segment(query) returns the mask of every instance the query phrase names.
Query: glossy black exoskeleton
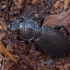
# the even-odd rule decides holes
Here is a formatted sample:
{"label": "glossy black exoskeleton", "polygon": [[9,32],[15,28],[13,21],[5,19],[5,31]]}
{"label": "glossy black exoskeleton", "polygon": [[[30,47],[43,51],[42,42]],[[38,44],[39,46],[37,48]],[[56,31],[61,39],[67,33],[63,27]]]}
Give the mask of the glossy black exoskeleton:
{"label": "glossy black exoskeleton", "polygon": [[[62,57],[67,56],[70,52],[70,42],[68,38],[66,37],[68,36],[66,36],[58,30],[62,27],[66,30],[63,26],[57,26],[53,28],[49,26],[40,26],[37,24],[38,23],[33,20],[28,18],[23,17],[23,21],[16,20],[11,22],[8,26],[9,29],[15,32],[18,32],[20,36],[23,40],[24,42],[28,42],[29,43],[34,42],[35,43],[35,47],[34,45],[35,49],[39,50],[38,49],[40,49],[42,51],[43,51],[49,55],[53,57]],[[68,32],[67,33],[68,35]]]}

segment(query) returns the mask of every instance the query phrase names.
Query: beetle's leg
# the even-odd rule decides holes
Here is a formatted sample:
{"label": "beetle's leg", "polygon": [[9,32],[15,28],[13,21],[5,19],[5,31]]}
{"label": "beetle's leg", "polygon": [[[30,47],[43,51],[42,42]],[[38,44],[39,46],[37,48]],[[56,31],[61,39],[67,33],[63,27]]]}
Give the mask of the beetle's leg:
{"label": "beetle's leg", "polygon": [[42,17],[40,26],[42,26],[42,25],[44,21],[44,17],[43,19]]}
{"label": "beetle's leg", "polygon": [[39,51],[39,47],[36,45],[34,45],[33,49]]}
{"label": "beetle's leg", "polygon": [[62,28],[63,27],[67,34],[68,37],[69,33],[66,28],[62,25],[58,25],[53,28],[58,30]]}
{"label": "beetle's leg", "polygon": [[44,18],[41,18],[37,19],[41,21],[39,21],[39,25],[41,28],[44,21]]}

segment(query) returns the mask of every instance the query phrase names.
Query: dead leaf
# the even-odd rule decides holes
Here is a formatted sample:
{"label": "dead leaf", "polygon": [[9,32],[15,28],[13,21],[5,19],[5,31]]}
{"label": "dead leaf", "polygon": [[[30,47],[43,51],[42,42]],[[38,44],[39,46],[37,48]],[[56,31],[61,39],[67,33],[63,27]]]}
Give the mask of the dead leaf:
{"label": "dead leaf", "polygon": [[[43,25],[43,26],[47,25],[48,26],[55,27],[57,25],[62,25],[66,28],[69,33],[70,36],[70,8],[68,11],[64,12],[60,13],[62,14],[57,14],[51,15],[45,18]],[[65,31],[62,27],[61,32],[63,32],[65,34],[67,33]]]}
{"label": "dead leaf", "polygon": [[17,59],[13,57],[13,55],[5,49],[5,48],[1,41],[0,42],[0,52],[5,55],[6,55],[16,63],[17,63]]}
{"label": "dead leaf", "polygon": [[0,42],[4,37],[5,39],[6,33],[5,32],[1,32],[0,35]]}
{"label": "dead leaf", "polygon": [[54,9],[57,9],[59,7],[60,1],[57,1],[54,5]]}
{"label": "dead leaf", "polygon": [[23,55],[23,61],[26,65],[31,67],[35,70],[36,70],[36,67],[34,65],[27,56]]}
{"label": "dead leaf", "polygon": [[54,9],[57,9],[60,5],[61,2],[65,3],[64,4],[64,10],[66,10],[67,9],[69,4],[70,4],[70,0],[59,0],[57,1],[56,1],[54,5]]}

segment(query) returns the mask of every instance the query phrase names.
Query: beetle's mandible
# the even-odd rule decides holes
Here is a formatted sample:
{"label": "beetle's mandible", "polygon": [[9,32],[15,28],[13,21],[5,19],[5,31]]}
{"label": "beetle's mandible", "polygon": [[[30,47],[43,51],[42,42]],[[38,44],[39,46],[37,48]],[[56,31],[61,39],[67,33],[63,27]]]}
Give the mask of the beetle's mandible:
{"label": "beetle's mandible", "polygon": [[34,42],[35,43],[34,47],[36,47],[34,48],[38,50],[39,48],[42,52],[43,51],[49,55],[53,57],[62,57],[67,56],[70,52],[70,42],[68,38],[66,37],[68,36],[66,36],[58,30],[62,27],[66,30],[67,34],[68,34],[67,30],[61,25],[57,26],[53,28],[49,26],[39,26],[36,21],[33,20],[25,17],[23,17],[23,21],[16,20],[11,22],[8,26],[8,28],[14,32],[20,33],[19,34],[21,38],[22,38],[25,43],[30,43]]}

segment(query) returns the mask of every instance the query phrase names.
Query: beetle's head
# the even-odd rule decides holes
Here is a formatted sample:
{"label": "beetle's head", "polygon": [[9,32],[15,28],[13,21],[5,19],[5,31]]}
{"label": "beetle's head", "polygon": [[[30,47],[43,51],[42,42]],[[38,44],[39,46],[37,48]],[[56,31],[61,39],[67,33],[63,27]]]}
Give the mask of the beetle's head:
{"label": "beetle's head", "polygon": [[11,21],[8,25],[8,29],[12,31],[13,32],[19,32],[18,28],[19,28],[20,21],[18,20],[13,20],[15,21]]}

